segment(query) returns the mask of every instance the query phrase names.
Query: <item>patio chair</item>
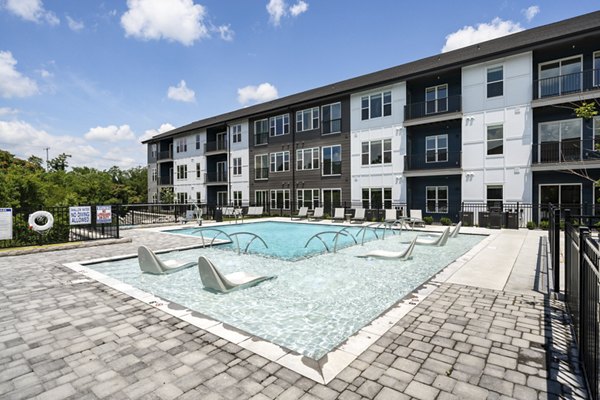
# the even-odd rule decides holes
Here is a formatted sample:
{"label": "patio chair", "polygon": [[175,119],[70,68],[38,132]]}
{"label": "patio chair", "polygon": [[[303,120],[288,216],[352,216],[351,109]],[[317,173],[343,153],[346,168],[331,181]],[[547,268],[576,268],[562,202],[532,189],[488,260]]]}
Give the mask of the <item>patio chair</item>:
{"label": "patio chair", "polygon": [[320,220],[324,218],[324,207],[316,207],[312,216],[312,217],[309,218],[312,220]]}
{"label": "patio chair", "polygon": [[226,293],[235,290],[247,288],[258,284],[266,280],[275,278],[275,276],[258,276],[249,274],[245,272],[236,272],[225,275],[221,274],[211,261],[204,256],[200,256],[198,260],[198,267],[201,280],[205,288],[211,291],[222,293]]}
{"label": "patio chair", "polygon": [[409,218],[407,219],[407,223],[414,227],[415,225],[424,226],[425,226],[425,223],[422,217],[422,211],[419,209],[411,209],[409,212]]}
{"label": "patio chair", "polygon": [[393,259],[404,261],[412,258],[412,253],[417,241],[417,237],[415,237],[410,243],[408,247],[403,251],[399,252],[382,250],[375,250],[367,253],[363,255],[358,255],[357,257],[365,258],[370,257],[374,258]]}
{"label": "patio chair", "polygon": [[247,212],[246,214],[247,216],[258,217],[262,216],[263,212],[263,206],[252,206],[254,207],[249,207]]}
{"label": "patio chair", "polygon": [[338,220],[345,221],[345,208],[341,207],[339,208],[335,208],[334,215],[331,219],[331,222],[337,221]]}
{"label": "patio chair", "polygon": [[350,222],[353,223],[361,223],[365,221],[365,209],[363,208],[356,208],[355,211],[353,218],[351,218]]}
{"label": "patio chair", "polygon": [[303,219],[308,218],[308,207],[300,207],[297,214],[290,219],[295,220],[299,220]]}
{"label": "patio chair", "polygon": [[422,237],[417,237],[417,239],[416,243],[420,245],[428,245],[440,247],[445,245],[449,237],[450,227],[447,227],[439,237],[428,238]]}
{"label": "patio chair", "polygon": [[173,273],[190,267],[197,264],[194,262],[183,262],[175,260],[169,260],[161,261],[156,255],[156,254],[146,247],[142,245],[143,246],[138,247],[138,260],[140,268],[143,272],[147,273],[160,275],[163,274]]}

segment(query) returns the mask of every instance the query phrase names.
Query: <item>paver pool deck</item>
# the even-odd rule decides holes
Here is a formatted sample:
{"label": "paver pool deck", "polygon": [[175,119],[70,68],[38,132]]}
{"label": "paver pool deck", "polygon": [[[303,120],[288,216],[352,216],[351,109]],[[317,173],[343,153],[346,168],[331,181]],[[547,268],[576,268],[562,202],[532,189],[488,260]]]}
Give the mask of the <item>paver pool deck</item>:
{"label": "paver pool deck", "polygon": [[197,244],[197,239],[156,233],[144,228],[121,232],[133,242],[14,256],[0,257],[0,399],[242,399],[497,399],[587,398],[564,304],[548,293],[545,232],[522,230],[487,231],[494,234],[488,245],[444,281],[431,282],[438,287],[327,384],[318,383],[272,361],[98,282],[86,279],[62,264],[133,253],[141,243],[157,249]]}

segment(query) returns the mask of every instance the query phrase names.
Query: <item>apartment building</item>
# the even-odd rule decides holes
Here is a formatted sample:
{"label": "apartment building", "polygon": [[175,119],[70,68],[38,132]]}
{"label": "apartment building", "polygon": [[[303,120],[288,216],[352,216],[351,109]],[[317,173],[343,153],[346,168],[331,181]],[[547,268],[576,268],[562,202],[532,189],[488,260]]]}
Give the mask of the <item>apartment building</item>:
{"label": "apartment building", "polygon": [[148,139],[149,201],[159,201],[161,191],[172,192],[176,201],[197,201],[210,204],[263,205],[270,209],[295,211],[301,206],[387,208],[391,207],[418,208],[437,219],[445,216],[457,221],[462,203],[478,203],[496,206],[506,203],[555,203],[576,205],[595,204],[600,197],[600,189],[594,184],[600,177],[600,154],[596,149],[600,136],[600,117],[585,119],[576,117],[574,107],[584,101],[597,101],[600,97],[600,12],[594,12],[340,82],[198,121]]}

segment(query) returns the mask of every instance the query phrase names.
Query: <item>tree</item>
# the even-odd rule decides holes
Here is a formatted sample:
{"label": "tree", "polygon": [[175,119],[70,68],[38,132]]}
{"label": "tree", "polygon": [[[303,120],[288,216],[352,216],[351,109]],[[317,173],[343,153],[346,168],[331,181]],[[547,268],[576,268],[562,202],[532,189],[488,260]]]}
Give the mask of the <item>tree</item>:
{"label": "tree", "polygon": [[63,153],[60,154],[60,155],[55,158],[48,161],[48,165],[50,170],[53,171],[65,171],[68,166],[67,159],[71,157],[71,155]]}

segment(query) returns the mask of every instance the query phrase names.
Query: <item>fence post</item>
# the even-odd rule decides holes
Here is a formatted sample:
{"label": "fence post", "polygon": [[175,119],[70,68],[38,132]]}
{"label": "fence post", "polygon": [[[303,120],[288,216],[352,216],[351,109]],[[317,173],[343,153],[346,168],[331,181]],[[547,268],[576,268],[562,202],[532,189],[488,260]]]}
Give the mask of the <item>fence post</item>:
{"label": "fence post", "polygon": [[[584,315],[584,305],[586,301],[590,301],[590,299],[586,299],[585,295],[588,294],[584,287],[590,282],[586,282],[586,280],[584,275],[585,261],[584,255],[587,244],[586,240],[589,236],[590,232],[588,227],[579,227],[579,282],[578,293],[579,297],[578,302],[579,305],[577,310],[579,314],[577,317],[578,325],[576,334],[579,345],[580,352],[583,347],[582,342],[585,335],[585,321],[586,315]],[[583,357],[583,354],[579,355]]]}
{"label": "fence post", "polygon": [[553,212],[553,223],[550,229],[553,229],[553,242],[554,253],[552,258],[553,262],[554,288],[554,290],[557,294],[560,290],[560,270],[559,272],[560,260],[559,254],[560,252],[560,209],[556,208]]}

